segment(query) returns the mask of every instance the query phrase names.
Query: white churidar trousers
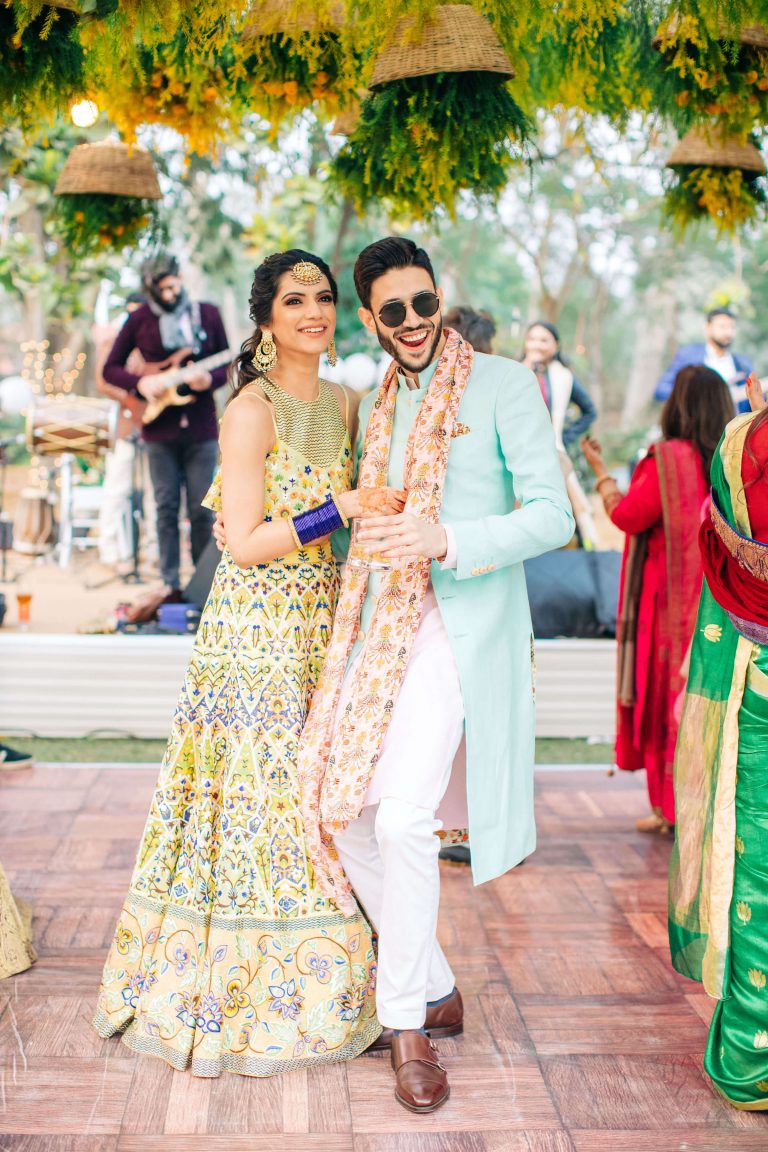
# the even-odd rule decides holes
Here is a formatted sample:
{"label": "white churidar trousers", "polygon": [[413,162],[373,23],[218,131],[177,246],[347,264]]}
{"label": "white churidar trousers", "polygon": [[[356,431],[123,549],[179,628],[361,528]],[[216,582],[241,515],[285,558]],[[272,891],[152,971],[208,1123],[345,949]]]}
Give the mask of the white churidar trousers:
{"label": "white churidar trousers", "polygon": [[[423,1027],[427,1003],[449,994],[456,982],[436,937],[440,890],[438,861],[440,820],[435,815],[449,783],[453,761],[462,739],[464,719],[463,699],[454,659],[434,594],[430,587],[404,679],[361,815],[334,839],[341,861],[358,898],[379,935],[377,1010],[381,1025],[401,1030]],[[337,712],[337,723],[349,697],[354,661],[346,675]]]}

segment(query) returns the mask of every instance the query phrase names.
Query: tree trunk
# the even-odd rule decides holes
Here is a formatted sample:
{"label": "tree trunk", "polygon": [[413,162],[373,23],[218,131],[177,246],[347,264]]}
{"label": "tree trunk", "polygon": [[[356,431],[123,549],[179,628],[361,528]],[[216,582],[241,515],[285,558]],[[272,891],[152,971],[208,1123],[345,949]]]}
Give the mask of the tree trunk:
{"label": "tree trunk", "polygon": [[627,432],[638,424],[651,403],[656,384],[664,368],[668,351],[676,325],[676,312],[674,298],[674,284],[665,289],[653,284],[645,290],[641,305],[637,310],[634,328],[634,349],[631,367],[628,374],[621,417],[621,427]]}

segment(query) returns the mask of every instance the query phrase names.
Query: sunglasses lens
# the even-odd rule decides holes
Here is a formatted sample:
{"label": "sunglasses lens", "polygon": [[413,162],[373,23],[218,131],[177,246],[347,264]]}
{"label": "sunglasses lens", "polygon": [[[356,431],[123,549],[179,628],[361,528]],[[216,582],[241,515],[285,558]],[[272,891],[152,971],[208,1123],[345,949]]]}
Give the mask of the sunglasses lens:
{"label": "sunglasses lens", "polygon": [[426,291],[418,294],[412,299],[412,306],[417,315],[423,318],[428,318],[434,315],[438,311],[440,303],[439,298],[435,293]]}
{"label": "sunglasses lens", "polygon": [[[411,305],[415,313],[422,318],[428,318],[436,314],[440,306],[439,297],[434,293],[425,290],[412,298]],[[379,320],[389,328],[396,328],[404,322],[407,312],[405,304],[400,301],[393,301],[383,306],[379,313]]]}
{"label": "sunglasses lens", "polygon": [[379,318],[384,325],[390,328],[395,328],[402,324],[406,315],[406,309],[403,303],[399,301],[394,301],[385,305],[379,312]]}

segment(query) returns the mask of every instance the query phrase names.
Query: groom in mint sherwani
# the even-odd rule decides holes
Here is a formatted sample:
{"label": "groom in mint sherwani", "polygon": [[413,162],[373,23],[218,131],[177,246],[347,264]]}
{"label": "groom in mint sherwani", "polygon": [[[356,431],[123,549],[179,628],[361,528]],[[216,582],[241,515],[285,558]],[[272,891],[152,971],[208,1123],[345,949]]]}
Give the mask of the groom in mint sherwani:
{"label": "groom in mint sherwani", "polygon": [[547,409],[533,373],[515,361],[478,353],[441,323],[443,302],[428,255],[408,240],[387,237],[363,250],[354,269],[362,321],[394,360],[382,386],[361,403],[359,485],[386,484],[409,493],[401,515],[359,522],[353,557],[368,548],[390,560],[391,571],[372,571],[347,563],[328,656],[302,739],[299,761],[306,795],[306,829],[319,881],[342,907],[349,907],[348,880],[379,934],[377,1011],[385,1031],[375,1047],[391,1047],[398,1101],[412,1111],[433,1111],[447,1099],[450,1087],[433,1039],[462,1031],[463,1009],[453,974],[435,938],[439,900],[438,830],[469,828],[475,883],[498,877],[535,850],[533,794],[535,676],[532,628],[522,561],[568,543],[574,528]]}

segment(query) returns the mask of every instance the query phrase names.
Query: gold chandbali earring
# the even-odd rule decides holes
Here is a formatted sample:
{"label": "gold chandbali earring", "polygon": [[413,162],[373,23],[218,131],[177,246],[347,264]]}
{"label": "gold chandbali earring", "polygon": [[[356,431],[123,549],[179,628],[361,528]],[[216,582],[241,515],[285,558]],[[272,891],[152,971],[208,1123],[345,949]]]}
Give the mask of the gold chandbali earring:
{"label": "gold chandbali earring", "polygon": [[277,349],[272,334],[268,329],[263,329],[260,342],[254,353],[254,361],[258,369],[267,374],[275,369],[277,362]]}
{"label": "gold chandbali earring", "polygon": [[336,347],[334,338],[331,338],[327,351],[327,358],[328,364],[332,367],[336,366],[338,359]]}

